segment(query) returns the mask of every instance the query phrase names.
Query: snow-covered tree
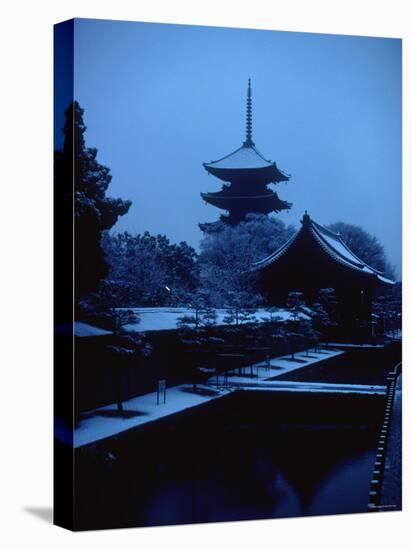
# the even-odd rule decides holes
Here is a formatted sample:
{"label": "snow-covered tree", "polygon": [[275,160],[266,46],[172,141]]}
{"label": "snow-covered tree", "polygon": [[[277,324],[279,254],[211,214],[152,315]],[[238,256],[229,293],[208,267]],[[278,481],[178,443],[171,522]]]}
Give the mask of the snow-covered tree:
{"label": "snow-covered tree", "polygon": [[256,309],[261,301],[259,295],[243,290],[235,292],[231,291],[226,293],[226,314],[223,320],[226,324],[234,325],[238,327],[241,325],[252,323],[256,321],[256,317],[255,315]]}
{"label": "snow-covered tree", "polygon": [[314,330],[325,338],[328,339],[331,330],[338,326],[340,322],[339,308],[334,289],[327,288],[319,290],[317,301],[313,302],[310,307],[310,314]]}
{"label": "snow-covered tree", "polygon": [[303,312],[303,308],[305,304],[304,299],[304,295],[300,292],[293,291],[288,293],[287,302],[286,306],[292,315],[294,321],[296,321],[301,313]]}
{"label": "snow-covered tree", "polygon": [[112,330],[115,336],[117,336],[123,333],[123,327],[127,325],[134,325],[140,323],[140,317],[133,309],[119,307],[121,300],[120,296],[123,291],[115,281],[106,279],[101,282],[97,291],[81,301],[80,306],[84,316],[95,322],[104,324],[108,329]]}
{"label": "snow-covered tree", "polygon": [[216,325],[217,316],[214,308],[212,307],[209,295],[204,289],[199,289],[191,295],[189,307],[190,307],[190,313],[187,313],[179,318],[177,323],[180,328],[197,330],[204,329],[209,329]]}
{"label": "snow-covered tree", "polygon": [[124,306],[151,305],[185,305],[190,301],[192,293],[196,291],[198,281],[196,260],[197,256],[196,251],[185,242],[173,245],[164,235],[151,235],[148,231],[142,234],[134,235],[125,232],[112,236],[106,235],[104,241],[106,256],[111,268],[110,279],[116,282],[118,286],[122,291],[119,296],[120,304]]}
{"label": "snow-covered tree", "polygon": [[[285,336],[289,343],[291,351],[291,358],[294,359],[296,347],[303,343],[315,346],[319,339],[319,333],[316,329],[313,322],[313,318],[315,315],[312,310],[312,304],[310,309],[307,307],[304,300],[304,294],[300,292],[289,292],[287,299],[287,307],[291,314],[291,318],[285,324]],[[321,310],[327,315],[324,309]]]}
{"label": "snow-covered tree", "polygon": [[394,266],[388,261],[384,248],[377,238],[369,233],[360,226],[342,222],[335,222],[328,227],[333,231],[339,233],[342,239],[345,243],[360,259],[372,267],[384,272],[387,277],[394,279],[396,270]]}
{"label": "snow-covered tree", "polygon": [[288,239],[293,233],[293,228],[274,218],[259,214],[249,214],[246,220],[233,227],[223,222],[216,222],[210,230],[205,232],[204,237],[200,244],[201,251],[199,259],[200,276],[203,288],[207,289],[216,306],[224,307],[227,298],[227,294],[231,292],[237,293],[244,292],[257,294],[256,290],[257,274],[250,271],[253,263],[269,255]]}
{"label": "snow-covered tree", "polygon": [[373,314],[378,324],[378,329],[381,334],[392,332],[394,334],[398,334],[402,323],[402,283],[396,283],[393,287],[378,289],[381,291],[375,295],[373,301]]}

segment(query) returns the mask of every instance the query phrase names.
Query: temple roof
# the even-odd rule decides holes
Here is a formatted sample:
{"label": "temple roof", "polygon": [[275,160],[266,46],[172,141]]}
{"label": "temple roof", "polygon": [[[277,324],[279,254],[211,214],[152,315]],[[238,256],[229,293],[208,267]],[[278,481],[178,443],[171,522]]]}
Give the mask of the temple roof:
{"label": "temple roof", "polygon": [[217,160],[202,164],[208,172],[225,181],[233,181],[247,177],[253,177],[255,183],[275,183],[283,181],[288,181],[290,177],[278,169],[275,162],[268,160],[258,151],[252,138],[252,98],[251,83],[249,78],[247,94],[246,115],[246,139],[241,147],[227,155]]}
{"label": "temple roof", "polygon": [[277,168],[276,163],[266,159],[257,149],[254,145],[247,145],[243,144],[240,148],[218,160],[203,164],[206,170],[216,176],[225,181],[230,181],[242,171],[251,171],[264,172],[268,179],[267,182],[272,182],[288,181],[289,177]]}
{"label": "temple roof", "polygon": [[276,193],[270,190],[266,190],[266,192],[247,195],[238,194],[231,192],[231,189],[227,189],[214,193],[201,193],[202,198],[207,202],[219,208],[230,211],[231,210],[242,210],[245,206],[244,210],[257,212],[268,213],[274,211],[278,212],[285,209],[289,209],[291,204],[280,199]]}
{"label": "temple roof", "polygon": [[239,148],[218,160],[208,163],[204,163],[204,167],[217,167],[221,169],[253,169],[266,168],[273,165],[272,162],[264,158],[262,154],[257,150],[255,146],[247,146],[243,145]]}
{"label": "temple roof", "polygon": [[340,235],[313,221],[306,212],[302,220],[302,227],[283,245],[272,254],[266,258],[253,265],[256,270],[261,270],[273,265],[292,252],[293,249],[297,247],[297,243],[303,236],[310,239],[312,245],[321,249],[324,254],[335,262],[346,268],[374,279],[379,283],[392,285],[395,282],[383,276],[383,272],[376,269],[368,265],[352,252],[340,237]]}

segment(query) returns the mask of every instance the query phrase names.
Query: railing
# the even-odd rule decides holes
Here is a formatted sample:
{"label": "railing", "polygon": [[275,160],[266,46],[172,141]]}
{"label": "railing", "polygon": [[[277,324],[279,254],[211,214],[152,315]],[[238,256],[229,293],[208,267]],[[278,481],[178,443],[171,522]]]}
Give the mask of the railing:
{"label": "railing", "polygon": [[377,452],[375,459],[369,495],[368,511],[379,511],[388,506],[381,506],[380,504],[385,466],[385,462],[388,448],[388,443],[389,433],[392,421],[393,411],[393,404],[397,379],[401,369],[401,363],[398,363],[387,376],[387,388],[384,417],[379,437]]}

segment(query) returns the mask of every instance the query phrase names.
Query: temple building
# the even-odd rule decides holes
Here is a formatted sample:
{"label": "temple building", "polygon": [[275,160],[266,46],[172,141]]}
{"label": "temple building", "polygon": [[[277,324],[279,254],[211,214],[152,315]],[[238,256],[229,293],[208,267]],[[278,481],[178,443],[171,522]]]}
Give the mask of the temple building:
{"label": "temple building", "polygon": [[270,304],[277,305],[284,303],[288,292],[293,291],[302,292],[309,303],[315,301],[320,289],[333,287],[337,299],[341,321],[341,331],[346,334],[359,334],[359,329],[364,328],[368,334],[370,330],[373,291],[379,285],[393,285],[395,282],[385,277],[383,273],[369,266],[354,254],[345,244],[339,235],[312,220],[305,211],[301,224],[301,228],[282,246],[268,257],[256,263],[253,268],[259,272],[260,289]]}
{"label": "temple building", "polygon": [[218,160],[202,164],[208,173],[218,178],[224,182],[222,189],[217,192],[201,193],[202,198],[208,203],[227,212],[227,216],[222,214],[221,219],[230,224],[236,224],[243,220],[248,213],[259,213],[268,214],[272,212],[278,212],[290,208],[291,204],[280,199],[276,192],[268,188],[268,184],[275,184],[288,181],[289,176],[279,170],[275,162],[268,160],[258,151],[252,138],[252,99],[251,82],[249,78],[247,94],[246,119],[246,139],[240,148]]}

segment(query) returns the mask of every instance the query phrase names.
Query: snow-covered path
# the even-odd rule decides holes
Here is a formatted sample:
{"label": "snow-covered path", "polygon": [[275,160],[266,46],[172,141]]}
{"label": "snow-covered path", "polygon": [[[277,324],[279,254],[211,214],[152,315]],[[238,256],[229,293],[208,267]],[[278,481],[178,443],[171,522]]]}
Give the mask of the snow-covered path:
{"label": "snow-covered path", "polygon": [[272,381],[257,383],[253,382],[245,383],[241,383],[237,385],[237,389],[248,390],[277,391],[305,392],[328,393],[360,394],[381,395],[385,395],[386,391],[386,386],[376,385],[342,384],[315,382]]}
{"label": "snow-covered path", "polygon": [[[288,355],[271,359],[269,369],[264,361],[243,367],[241,372],[247,375],[251,373],[255,376],[254,383],[257,381],[262,382],[307,366],[315,364],[330,358],[342,355],[344,351],[337,350],[333,349],[323,349],[316,352],[309,350],[308,353],[304,352],[296,353],[293,359]],[[251,376],[238,376],[238,368],[227,372],[227,383],[230,385],[237,385],[242,382],[247,383],[251,382]],[[216,380],[216,376],[212,376],[209,381],[213,385]]]}
{"label": "snow-covered path", "polygon": [[330,343],[329,345],[334,348],[341,349],[382,349],[386,346],[383,344],[364,344],[346,343],[342,343],[336,342],[338,343]]}
{"label": "snow-covered path", "polygon": [[174,387],[167,389],[166,398],[166,403],[157,404],[157,396],[156,392],[133,398],[123,403],[124,412],[122,416],[117,411],[117,405],[113,404],[90,411],[83,415],[79,427],[75,430],[74,439],[74,447],[76,448],[107,438],[136,427],[208,402],[227,394],[233,390],[228,389],[216,390],[203,385],[198,386],[199,392],[193,393],[192,386],[188,384]]}
{"label": "snow-covered path", "polygon": [[157,393],[155,392],[133,398],[123,403],[124,414],[118,413],[116,403],[83,413],[79,427],[75,429],[74,442],[75,448],[90,444],[136,427],[208,402],[230,393],[242,384],[246,387],[253,379],[253,385],[249,389],[265,389],[262,384],[272,384],[267,380],[294,370],[340,355],[344,352],[331,349],[316,352],[310,351],[307,358],[306,352],[295,354],[295,361],[289,355],[276,358],[270,361],[270,368],[263,362],[242,368],[244,373],[252,371],[259,374],[259,378],[252,379],[247,376],[237,376],[235,371],[228,372],[225,388],[216,388],[216,376],[210,376],[208,385],[198,385],[199,391],[194,393],[190,384],[185,384],[167,389],[167,402],[157,405]]}

